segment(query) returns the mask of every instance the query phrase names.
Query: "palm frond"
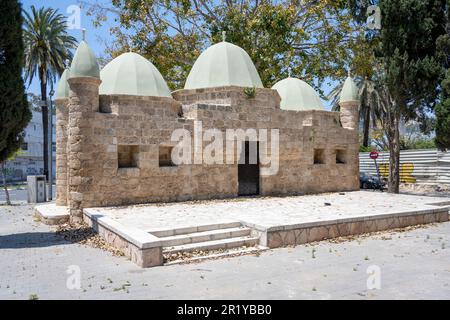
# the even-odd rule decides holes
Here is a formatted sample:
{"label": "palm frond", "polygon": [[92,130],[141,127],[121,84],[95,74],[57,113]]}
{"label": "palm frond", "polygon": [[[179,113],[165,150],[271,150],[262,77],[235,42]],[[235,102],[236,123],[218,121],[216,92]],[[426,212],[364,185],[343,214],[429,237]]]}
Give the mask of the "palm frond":
{"label": "palm frond", "polygon": [[30,85],[37,74],[41,82],[45,80],[55,81],[57,77],[61,75],[64,70],[66,59],[72,60],[72,54],[71,49],[75,48],[77,43],[76,39],[67,33],[67,27],[66,18],[56,10],[42,7],[37,10],[35,6],[31,6],[30,12],[23,11],[24,21],[23,29],[24,49],[25,53],[24,74]]}

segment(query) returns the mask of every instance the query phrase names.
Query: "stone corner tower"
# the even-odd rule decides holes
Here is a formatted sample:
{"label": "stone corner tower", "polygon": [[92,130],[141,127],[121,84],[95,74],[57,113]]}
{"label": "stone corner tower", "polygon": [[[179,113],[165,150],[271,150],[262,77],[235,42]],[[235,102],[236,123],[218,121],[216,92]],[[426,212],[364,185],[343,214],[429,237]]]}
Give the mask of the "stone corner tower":
{"label": "stone corner tower", "polygon": [[93,123],[95,114],[99,109],[99,86],[101,82],[98,62],[94,54],[85,41],[82,41],[78,47],[72,62],[68,82],[70,90],[68,103],[67,146],[68,188],[68,203],[70,214],[70,221],[77,223],[82,221],[83,217],[82,212],[83,208],[91,205],[88,198],[86,197],[91,189],[94,177],[92,175],[96,168],[96,148],[94,142]]}
{"label": "stone corner tower", "polygon": [[61,76],[60,80],[57,87],[55,100],[56,110],[56,206],[65,206],[69,203],[67,201],[68,191],[68,174],[67,151],[67,139],[68,129],[67,131],[68,119],[69,87],[67,80],[69,76],[69,69],[66,69]]}
{"label": "stone corner tower", "polygon": [[359,104],[360,104],[358,92],[358,88],[351,76],[349,75],[345,81],[340,96],[339,104],[340,106],[340,118],[342,125],[344,128],[357,131],[359,127]]}
{"label": "stone corner tower", "polygon": [[359,190],[360,183],[359,182],[359,103],[360,105],[358,89],[357,86],[349,74],[344,83],[339,102],[340,108],[340,120],[343,128],[351,131],[349,138],[351,142],[351,146],[348,150],[348,163],[351,167],[351,174],[349,178],[351,190]]}

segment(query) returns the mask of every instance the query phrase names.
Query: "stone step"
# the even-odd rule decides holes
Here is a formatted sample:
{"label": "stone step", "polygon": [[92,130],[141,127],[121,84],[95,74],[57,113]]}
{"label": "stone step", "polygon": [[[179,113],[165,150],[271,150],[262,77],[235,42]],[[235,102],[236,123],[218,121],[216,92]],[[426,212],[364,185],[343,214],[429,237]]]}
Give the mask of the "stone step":
{"label": "stone step", "polygon": [[163,247],[168,247],[182,245],[186,244],[203,242],[223,239],[241,237],[250,235],[252,229],[245,227],[233,227],[235,228],[218,229],[199,232],[177,235],[166,237],[160,238]]}
{"label": "stone step", "polygon": [[175,260],[164,263],[164,265],[170,265],[186,263],[200,262],[205,260],[216,259],[246,255],[254,254],[265,251],[269,249],[268,247],[260,246],[245,248],[228,250],[224,252],[218,253],[214,253],[206,255],[193,256],[188,258]]}
{"label": "stone step", "polygon": [[168,229],[146,230],[146,231],[157,237],[166,237],[178,235],[194,233],[213,230],[220,229],[224,229],[240,227],[241,223],[238,221],[228,221],[230,222],[225,222],[213,224],[209,224],[190,227],[184,227],[172,229]]}
{"label": "stone step", "polygon": [[181,252],[204,251],[222,249],[227,249],[239,247],[244,246],[253,246],[257,244],[260,238],[257,237],[237,237],[233,238],[209,241],[194,243],[168,247],[163,248],[163,254],[171,254]]}

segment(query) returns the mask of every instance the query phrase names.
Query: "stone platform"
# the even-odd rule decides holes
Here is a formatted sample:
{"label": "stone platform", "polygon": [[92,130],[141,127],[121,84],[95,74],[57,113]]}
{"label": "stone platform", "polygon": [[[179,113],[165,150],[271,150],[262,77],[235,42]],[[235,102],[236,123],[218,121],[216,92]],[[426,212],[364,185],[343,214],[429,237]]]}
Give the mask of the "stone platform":
{"label": "stone platform", "polygon": [[56,206],[55,203],[48,203],[42,204],[34,206],[35,211],[35,215],[39,220],[45,224],[50,225],[54,225],[61,224],[65,223],[69,221],[69,212],[67,206]]}
{"label": "stone platform", "polygon": [[[178,203],[137,205],[122,207],[90,208],[84,210],[84,218],[91,225],[109,242],[121,249],[136,263],[144,267],[163,264],[163,252],[174,252],[196,249],[196,242],[201,250],[215,249],[222,245],[226,248],[258,242],[259,246],[272,248],[305,243],[338,237],[365,233],[428,223],[449,221],[450,198],[402,195],[365,191],[334,193],[306,196],[241,198],[225,200],[198,201]],[[246,231],[245,236],[235,235]]]}

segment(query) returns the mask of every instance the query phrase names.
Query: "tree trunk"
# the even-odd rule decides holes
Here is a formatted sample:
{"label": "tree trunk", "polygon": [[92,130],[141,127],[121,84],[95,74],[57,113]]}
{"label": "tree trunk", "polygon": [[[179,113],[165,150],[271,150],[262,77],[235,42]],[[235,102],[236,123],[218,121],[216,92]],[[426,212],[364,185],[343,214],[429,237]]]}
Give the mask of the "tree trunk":
{"label": "tree trunk", "polygon": [[363,141],[363,145],[364,147],[368,147],[369,145],[369,140],[370,122],[370,108],[366,107],[365,112],[364,118],[364,122]]}
{"label": "tree trunk", "polygon": [[6,203],[7,205],[11,205],[10,197],[9,192],[7,188],[6,178],[6,174],[4,164],[4,162],[2,162],[0,167],[2,174],[3,184],[5,192]]}
{"label": "tree trunk", "polygon": [[399,193],[400,175],[400,146],[399,131],[400,113],[394,109],[391,116],[389,126],[389,149],[390,155],[389,170],[388,193]]}
{"label": "tree trunk", "polygon": [[45,67],[40,67],[39,71],[40,81],[41,97],[41,101],[45,102],[45,105],[42,105],[41,110],[43,130],[43,156],[44,164],[43,166],[44,170],[44,174],[46,177],[47,182],[49,177],[48,172],[48,111],[46,91],[47,87],[47,80]]}

